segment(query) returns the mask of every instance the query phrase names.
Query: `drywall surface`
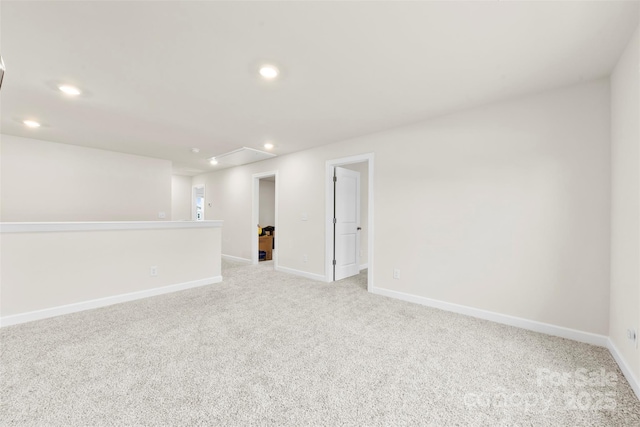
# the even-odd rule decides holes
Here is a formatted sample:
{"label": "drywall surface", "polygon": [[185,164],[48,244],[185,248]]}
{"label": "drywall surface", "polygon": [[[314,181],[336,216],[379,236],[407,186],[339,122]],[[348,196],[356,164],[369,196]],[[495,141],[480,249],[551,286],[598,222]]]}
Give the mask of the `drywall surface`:
{"label": "drywall surface", "polygon": [[262,179],[259,182],[259,222],[260,226],[275,226],[275,182]]}
{"label": "drywall surface", "polygon": [[[395,134],[395,145],[402,147],[403,159],[395,162],[381,160],[394,154],[390,143],[377,152],[376,220],[394,231],[376,242],[376,272],[377,286],[593,333],[606,334],[608,330],[609,268],[610,127],[608,81],[595,82],[451,115]],[[401,268],[402,279],[393,282],[391,275],[393,268]]]}
{"label": "drywall surface", "polygon": [[[2,134],[0,138],[0,191],[2,196],[0,212],[0,219],[4,222],[62,221],[142,221],[171,219],[171,162],[164,160],[14,136]],[[165,212],[165,218],[158,217],[160,212]]]}
{"label": "drywall surface", "polygon": [[[610,94],[608,78],[591,82],[465,111],[409,126],[365,136],[248,165],[194,177],[194,182],[207,184],[207,197],[219,200],[208,217],[225,220],[222,253],[251,259],[251,180],[254,173],[278,170],[279,190],[279,266],[324,277],[325,205],[325,161],[369,152],[375,154],[374,199],[375,265],[368,266],[376,287],[604,335],[608,333],[609,312],[610,178]],[[401,279],[393,279],[393,268],[401,269]]]}
{"label": "drywall surface", "polygon": [[192,200],[192,185],[191,187],[192,178],[188,176],[173,175],[171,178],[171,200],[172,206],[171,215],[171,219],[175,221],[191,220],[192,218],[191,208]]}
{"label": "drywall surface", "polygon": [[627,339],[627,329],[633,329],[637,332],[640,325],[640,160],[640,108],[639,104],[640,88],[638,71],[640,64],[639,54],[640,46],[640,36],[637,30],[620,59],[611,77],[612,156],[611,239],[611,296],[609,337],[637,379],[640,378],[640,354],[633,342]]}

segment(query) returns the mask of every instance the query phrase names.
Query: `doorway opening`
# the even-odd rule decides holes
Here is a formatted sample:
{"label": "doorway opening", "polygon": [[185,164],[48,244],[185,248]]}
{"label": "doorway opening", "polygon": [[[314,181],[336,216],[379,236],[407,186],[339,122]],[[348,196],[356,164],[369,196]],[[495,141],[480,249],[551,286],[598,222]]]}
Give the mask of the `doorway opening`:
{"label": "doorway opening", "polygon": [[205,203],[205,189],[204,185],[199,185],[197,186],[193,186],[192,191],[192,221],[204,221]]}
{"label": "doorway opening", "polygon": [[374,154],[371,153],[344,158],[326,161],[325,191],[326,202],[325,281],[330,282],[357,274],[363,269],[367,269],[367,290],[371,291],[373,287],[373,272],[374,238],[373,221],[374,205],[373,201],[374,187]]}
{"label": "doorway opening", "polygon": [[253,196],[252,207],[252,219],[251,232],[252,240],[251,244],[252,250],[252,263],[257,264],[262,261],[266,262],[272,261],[275,270],[277,267],[277,250],[278,246],[277,242],[278,220],[278,186],[277,171],[253,174],[253,179],[252,192]]}

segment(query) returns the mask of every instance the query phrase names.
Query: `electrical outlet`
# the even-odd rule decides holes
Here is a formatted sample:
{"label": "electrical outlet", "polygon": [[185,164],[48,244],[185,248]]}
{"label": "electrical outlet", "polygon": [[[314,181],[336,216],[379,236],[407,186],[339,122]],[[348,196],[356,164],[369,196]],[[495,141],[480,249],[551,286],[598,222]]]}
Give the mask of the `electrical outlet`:
{"label": "electrical outlet", "polygon": [[303,261],[304,263],[308,262],[308,258],[307,254],[304,254],[303,257]]}
{"label": "electrical outlet", "polygon": [[393,278],[396,279],[400,279],[400,269],[395,268],[393,271]]}
{"label": "electrical outlet", "polygon": [[627,330],[627,338],[634,343],[635,348],[637,348],[638,345],[637,340],[637,334],[635,330],[636,329],[630,328],[628,329]]}
{"label": "electrical outlet", "polygon": [[165,219],[166,217],[166,213],[161,211],[162,212],[158,212],[158,218],[161,219]]}
{"label": "electrical outlet", "polygon": [[150,276],[152,277],[156,277],[158,274],[158,267],[156,266],[151,266],[150,269]]}

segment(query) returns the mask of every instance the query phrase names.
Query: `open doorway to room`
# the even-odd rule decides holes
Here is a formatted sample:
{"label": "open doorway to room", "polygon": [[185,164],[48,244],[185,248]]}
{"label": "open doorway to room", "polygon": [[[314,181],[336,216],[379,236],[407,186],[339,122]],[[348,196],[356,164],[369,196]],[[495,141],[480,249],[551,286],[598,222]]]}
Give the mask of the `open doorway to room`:
{"label": "open doorway to room", "polygon": [[260,262],[271,262],[276,269],[277,265],[277,202],[278,190],[277,171],[257,174],[253,174],[253,201],[252,206],[253,210],[252,219],[252,263],[256,264]]}
{"label": "open doorway to room", "polygon": [[204,185],[192,186],[192,220],[197,221],[204,221],[205,203],[205,189]]}
{"label": "open doorway to room", "polygon": [[373,285],[373,153],[326,161],[326,256],[325,280],[329,282],[361,274],[366,274],[367,289],[371,290]]}

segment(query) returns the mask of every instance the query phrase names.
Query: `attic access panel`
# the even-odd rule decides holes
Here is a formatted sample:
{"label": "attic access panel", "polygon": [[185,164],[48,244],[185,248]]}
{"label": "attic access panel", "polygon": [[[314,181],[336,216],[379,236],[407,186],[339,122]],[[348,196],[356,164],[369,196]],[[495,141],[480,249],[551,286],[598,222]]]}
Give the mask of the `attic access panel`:
{"label": "attic access panel", "polygon": [[215,157],[219,164],[238,166],[260,161],[275,157],[275,154],[270,153],[246,147],[241,148]]}

